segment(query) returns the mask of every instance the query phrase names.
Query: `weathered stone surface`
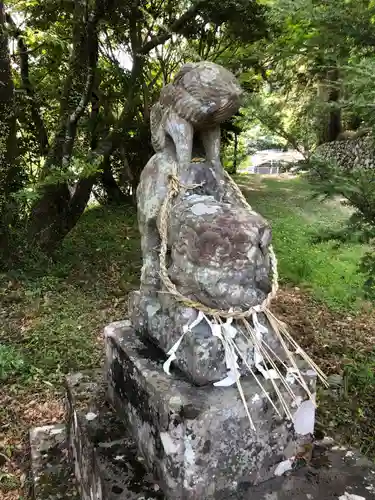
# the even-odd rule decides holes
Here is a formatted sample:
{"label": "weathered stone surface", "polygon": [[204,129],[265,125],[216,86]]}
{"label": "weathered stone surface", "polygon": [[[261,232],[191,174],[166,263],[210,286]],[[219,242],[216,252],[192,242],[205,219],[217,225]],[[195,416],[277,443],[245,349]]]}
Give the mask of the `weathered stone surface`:
{"label": "weathered stone surface", "polygon": [[[172,298],[167,294],[156,297],[149,296],[137,291],[131,293],[129,299],[129,312],[132,326],[144,338],[150,335],[156,343],[164,352],[160,352],[161,359],[166,359],[164,354],[176,343],[182,333],[184,325],[192,323],[197,317],[197,311],[191,308],[183,308]],[[205,321],[193,328],[182,340],[175,363],[195,385],[202,386],[223,379],[227,373],[224,351],[222,344],[218,338],[213,336],[210,327]],[[281,349],[280,345],[272,334],[272,330],[270,326],[262,315],[258,315],[260,322],[269,327],[269,334],[264,335],[264,339],[281,359],[285,359],[285,352]],[[254,366],[254,352],[253,347],[243,341],[241,335],[238,335],[237,344],[250,366]],[[244,374],[248,373],[247,368],[243,365],[240,371]],[[241,326],[234,322],[239,331],[243,330]]]}
{"label": "weathered stone surface", "polygon": [[82,500],[147,500],[160,500],[165,498],[159,487],[145,471],[142,462],[138,457],[136,445],[112,410],[106,403],[104,397],[105,388],[102,373],[79,373],[67,377],[68,438],[74,465],[74,470]]}
{"label": "weathered stone surface", "polygon": [[[271,231],[267,222],[247,205],[236,188],[225,173],[220,161],[220,124],[237,110],[240,104],[241,89],[233,74],[220,66],[209,62],[184,65],[172,83],[163,89],[159,100],[151,110],[151,130],[155,154],[143,169],[137,191],[137,203],[143,262],[140,293],[131,295],[129,303],[130,315],[134,327],[141,334],[150,336],[164,352],[168,352],[182,334],[182,328],[196,320],[197,311],[176,302],[171,290],[160,277],[160,236],[167,227],[167,257],[165,264],[169,278],[182,296],[216,310],[227,311],[231,309],[244,311],[263,302],[271,290],[269,248],[271,241]],[[174,363],[197,385],[205,385],[226,378],[227,369],[223,348],[219,338],[213,338],[211,326],[203,321],[180,346],[180,355]],[[161,209],[167,194],[171,174],[180,188],[165,218]],[[253,365],[253,346],[238,339],[245,338],[239,333],[235,340],[247,364]],[[269,329],[264,339],[284,362],[286,358],[270,325],[266,325]],[[197,152],[205,157],[197,162],[192,161],[192,155]],[[239,322],[234,322],[232,326],[240,330]]]}
{"label": "weathered stone surface", "polygon": [[[158,351],[150,345],[143,344],[128,322],[118,322],[106,327],[107,369],[110,401],[131,431],[148,468],[160,481],[160,485],[169,500],[183,499],[187,500],[216,499],[236,493],[242,482],[257,484],[272,477],[281,461],[297,456],[311,441],[311,435],[296,436],[292,426],[276,416],[274,410],[252,378],[242,379],[242,387],[257,431],[252,431],[242,402],[236,388],[194,387],[177,374],[169,378],[162,370],[162,359]],[[267,384],[268,393],[273,394],[272,388]],[[298,388],[294,386],[295,393],[298,394]],[[290,402],[288,394],[283,396]]]}
{"label": "weathered stone surface", "polygon": [[333,445],[328,445],[316,442],[313,449],[311,462],[305,467],[293,471],[256,486],[251,486],[246,492],[246,484],[241,498],[255,500],[375,500],[375,465],[356,452],[350,449]]}
{"label": "weathered stone surface", "polygon": [[33,496],[34,500],[78,500],[79,496],[75,486],[74,476],[72,467],[68,457],[68,451],[66,439],[66,426],[63,424],[58,424],[32,428],[30,432],[31,472],[32,476]]}
{"label": "weathered stone surface", "polygon": [[[249,482],[243,482],[236,493],[230,496],[225,496],[226,500],[375,500],[375,466],[357,452],[342,446],[335,445],[332,440],[314,442],[311,459],[307,466],[300,467],[258,485],[253,485]],[[33,495],[34,500],[53,500],[64,499],[79,500],[79,496],[72,477],[72,467],[67,455],[66,429],[65,425],[58,424],[34,428],[30,432],[31,458],[32,465]],[[134,475],[133,492],[124,498],[137,500],[146,499],[142,482],[144,471],[139,461],[133,444],[124,450],[118,441],[112,442],[102,442],[103,461],[107,461],[106,470],[114,467],[111,475],[115,477],[114,482],[109,475],[106,482],[113,484],[109,488],[111,499],[120,499],[124,496],[112,492],[113,487],[117,491],[119,475]],[[159,490],[157,498],[161,500],[164,498]],[[101,409],[97,408],[94,413],[100,413]],[[80,375],[84,381],[89,377]]]}
{"label": "weathered stone surface", "polygon": [[[244,308],[259,304],[270,290],[268,248],[271,241],[271,232],[268,223],[256,212],[246,209],[226,177],[222,167],[214,167],[208,160],[196,163],[192,163],[185,170],[179,169],[178,176],[181,183],[186,186],[198,185],[189,189],[183,189],[176,198],[169,217],[169,239],[168,243],[171,253],[171,276],[179,284],[186,284],[183,291],[188,297],[192,296],[211,307],[227,308],[231,307]],[[172,152],[167,150],[153,156],[142,172],[139,186],[137,190],[138,216],[141,239],[143,262],[141,281],[141,291],[146,294],[154,294],[161,289],[159,270],[159,245],[160,209],[166,195],[168,180],[175,162]],[[189,283],[185,283],[186,272],[192,273]],[[218,276],[218,269],[222,269],[222,276]]]}
{"label": "weathered stone surface", "polygon": [[192,297],[210,307],[227,310],[232,307],[244,310],[261,303],[270,290],[269,273],[269,262],[266,249],[270,239],[270,231],[267,224],[259,215],[250,213],[234,204],[219,202],[212,196],[193,194],[185,194],[179,198],[172,211],[169,221],[169,242],[171,250],[171,265],[169,269],[169,276],[183,295]]}
{"label": "weathered stone surface", "polygon": [[[262,217],[245,209],[242,205],[228,202],[237,198],[222,172],[216,171],[207,163],[192,163],[189,170],[181,172],[181,180],[185,185],[204,184],[204,188],[200,187],[183,192],[177,198],[170,216],[170,258],[169,276],[183,295],[211,307],[227,310],[231,307],[243,310],[262,303],[271,287],[269,278],[270,266],[267,250],[271,236],[269,227]],[[196,310],[184,307],[167,293],[157,294],[156,290],[164,289],[160,282],[158,249],[160,243],[156,227],[160,201],[157,193],[150,194],[151,190],[159,189],[163,192],[171,165],[159,153],[146,168],[140,190],[144,194],[139,199],[138,213],[142,237],[143,267],[140,293],[131,294],[129,301],[129,311],[133,326],[142,334],[151,336],[166,353],[181,336],[183,326],[193,322],[197,315]],[[227,368],[224,362],[224,352],[221,342],[213,336],[208,324],[203,322],[184,340],[176,363],[197,386],[212,383],[225,377]],[[285,356],[269,325],[269,334],[264,338],[281,358]],[[253,365],[252,349],[238,343],[249,364]]]}
{"label": "weathered stone surface", "polygon": [[150,116],[151,126],[152,143],[156,152],[164,151],[168,146],[168,140],[173,139],[178,163],[184,168],[190,163],[194,131],[198,131],[202,138],[208,159],[220,163],[220,124],[234,114],[239,109],[242,90],[234,75],[223,67],[208,61],[185,64],[176,75],[173,82],[163,88],[158,102],[152,107]]}

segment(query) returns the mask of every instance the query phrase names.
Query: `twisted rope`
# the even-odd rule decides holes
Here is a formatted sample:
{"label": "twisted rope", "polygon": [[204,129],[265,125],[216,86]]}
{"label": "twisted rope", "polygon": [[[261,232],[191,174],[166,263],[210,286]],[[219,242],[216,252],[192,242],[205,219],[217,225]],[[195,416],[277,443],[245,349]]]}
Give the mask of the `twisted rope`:
{"label": "twisted rope", "polygon": [[[182,294],[171,280],[168,274],[166,262],[166,258],[168,247],[168,229],[169,217],[174,198],[183,190],[193,189],[200,185],[183,185],[174,172],[168,178],[168,186],[167,195],[161,207],[160,212],[159,229],[161,241],[159,260],[161,281],[168,292],[179,302],[188,307],[193,308],[206,314],[215,317],[239,319],[245,319],[251,316],[255,312],[265,311],[277,294],[278,284],[277,259],[272,246],[269,247],[269,253],[272,276],[272,282],[271,291],[260,305],[252,307],[245,311],[230,311],[211,308],[197,301],[192,300]],[[225,172],[225,176],[232,187],[238,199],[248,211],[254,213],[240,189],[227,172]]]}
{"label": "twisted rope", "polygon": [[[292,353],[290,347],[313,369],[323,384],[328,387],[327,377],[310,357],[295,341],[288,332],[284,324],[273,315],[268,306],[277,294],[278,286],[277,260],[271,244],[269,248],[269,252],[272,276],[272,284],[271,291],[260,305],[252,307],[244,311],[229,311],[211,308],[197,301],[192,300],[182,294],[170,279],[168,273],[166,263],[168,236],[168,223],[173,200],[182,190],[193,189],[199,185],[184,185],[179,181],[175,171],[169,176],[167,195],[160,209],[159,231],[161,239],[160,254],[160,277],[165,288],[175,299],[186,307],[193,308],[208,316],[212,316],[217,323],[222,324],[221,319],[233,318],[241,322],[248,334],[247,339],[252,345],[258,348],[265,358],[271,364],[278,374],[288,393],[290,389],[286,379],[277,368],[267,350],[273,353],[272,349],[263,341],[259,341],[256,331],[250,325],[246,319],[251,317],[254,323],[254,313],[264,312],[276,336],[280,342],[293,370],[296,380],[305,391],[315,406],[315,401],[312,396],[303,375],[300,371]],[[232,187],[237,198],[247,210],[253,212],[250,206],[239,188],[229,175],[225,172],[228,181]],[[271,383],[286,414],[290,418],[291,414],[282,394],[272,378]],[[236,383],[252,426],[254,428],[247,406],[239,379],[236,377]],[[238,351],[241,358],[254,376],[254,372],[235,344],[233,343],[232,348]],[[268,397],[266,389],[260,384],[263,391]],[[285,367],[285,363],[281,361]]]}

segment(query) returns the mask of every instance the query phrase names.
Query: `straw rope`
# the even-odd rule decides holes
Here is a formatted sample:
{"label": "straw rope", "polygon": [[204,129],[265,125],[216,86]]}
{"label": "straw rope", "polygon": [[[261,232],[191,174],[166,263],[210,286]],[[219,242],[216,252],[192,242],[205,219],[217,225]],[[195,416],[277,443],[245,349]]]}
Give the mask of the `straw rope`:
{"label": "straw rope", "polygon": [[[167,291],[179,302],[188,307],[201,311],[205,314],[215,317],[239,319],[245,319],[250,317],[255,312],[265,311],[276,296],[278,289],[278,282],[277,259],[272,246],[269,247],[269,253],[272,277],[271,291],[260,305],[254,306],[247,310],[243,311],[230,311],[211,308],[197,301],[192,300],[180,293],[176,286],[169,277],[167,268],[166,259],[168,244],[168,232],[169,218],[174,198],[183,190],[193,189],[200,185],[185,185],[180,182],[176,174],[172,173],[168,178],[168,191],[160,210],[159,229],[161,241],[159,258],[160,272],[160,276],[163,284]],[[252,212],[252,209],[245,198],[240,189],[227,172],[225,172],[226,177],[234,191],[236,196],[246,209]]]}
{"label": "straw rope", "polygon": [[[173,201],[181,191],[196,188],[202,184],[183,185],[176,175],[177,168],[174,164],[172,173],[168,178],[168,186],[167,195],[162,204],[160,212],[159,227],[161,241],[160,250],[160,274],[161,280],[167,292],[186,307],[194,308],[204,314],[213,317],[215,323],[222,325],[222,319],[237,319],[243,326],[245,330],[241,332],[244,339],[251,344],[261,357],[263,362],[270,365],[277,378],[281,380],[281,385],[294,402],[298,401],[289,383],[279,368],[273,357],[288,371],[292,369],[296,382],[305,391],[312,403],[316,406],[315,400],[294,358],[291,348],[314,370],[317,376],[325,386],[328,386],[327,379],[323,372],[303,349],[295,341],[287,330],[284,324],[273,315],[269,308],[271,302],[276,296],[278,289],[277,259],[271,245],[269,251],[272,276],[271,282],[272,284],[271,291],[260,305],[252,307],[244,311],[230,311],[211,308],[197,301],[192,300],[182,294],[169,277],[167,268],[166,259],[168,244],[168,235],[169,219],[172,208]],[[262,337],[258,335],[256,314],[263,311],[282,347],[290,364],[289,368],[284,360],[274,353],[272,349]],[[276,411],[280,415],[279,410],[272,401],[267,391],[255,373],[255,369],[251,367],[234,341],[229,337],[223,335],[224,348],[229,350],[234,357],[239,356],[266,396],[272,403]],[[292,411],[275,381],[271,376],[270,381],[281,406],[281,410],[289,420],[293,421]],[[225,172],[226,177],[233,190],[238,201],[249,211],[253,213],[252,209],[245,198],[240,189],[227,172]],[[252,429],[256,430],[249,411],[241,384],[238,370],[235,381],[246,411]],[[260,368],[257,364],[255,368]]]}

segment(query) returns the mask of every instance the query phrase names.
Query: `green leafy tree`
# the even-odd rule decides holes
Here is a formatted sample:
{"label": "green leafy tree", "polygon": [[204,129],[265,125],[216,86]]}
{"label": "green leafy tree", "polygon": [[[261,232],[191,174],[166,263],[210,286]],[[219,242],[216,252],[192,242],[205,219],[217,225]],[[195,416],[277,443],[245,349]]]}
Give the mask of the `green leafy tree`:
{"label": "green leafy tree", "polygon": [[18,225],[12,227],[14,234],[25,226],[27,243],[50,253],[55,249],[74,226],[85,208],[92,193],[101,201],[132,202],[142,168],[152,154],[149,135],[149,114],[162,86],[170,81],[179,66],[185,62],[205,58],[218,61],[241,74],[250,66],[245,49],[267,31],[264,17],[265,7],[256,2],[241,0],[227,0],[218,5],[210,0],[200,0],[173,2],[136,0],[130,4],[114,0],[49,1],[39,5],[31,0],[9,0],[4,20],[9,35],[14,41],[16,49],[11,55],[14,65],[13,77],[8,80],[16,88],[17,128],[16,133],[22,182],[13,198],[18,204]]}
{"label": "green leafy tree", "polygon": [[18,188],[18,175],[16,143],[16,113],[15,106],[14,87],[11,72],[10,57],[8,45],[8,36],[4,3],[0,1],[0,112],[0,125],[1,129],[0,140],[0,257],[4,257],[8,251],[8,227],[12,218],[12,211],[11,194]]}

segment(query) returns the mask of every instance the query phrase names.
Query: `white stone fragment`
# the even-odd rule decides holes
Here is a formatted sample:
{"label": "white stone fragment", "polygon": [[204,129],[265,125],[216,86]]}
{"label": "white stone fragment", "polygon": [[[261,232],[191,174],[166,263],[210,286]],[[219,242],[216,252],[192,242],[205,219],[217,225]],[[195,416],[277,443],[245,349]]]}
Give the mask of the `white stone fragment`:
{"label": "white stone fragment", "polygon": [[53,435],[57,435],[62,433],[63,431],[63,429],[59,428],[52,427],[48,432],[49,434],[53,436]]}
{"label": "white stone fragment", "polygon": [[184,456],[185,460],[183,461],[189,466],[194,466],[195,462],[195,453],[192,444],[191,439],[189,436],[185,436],[184,439],[184,443],[185,447]]}
{"label": "white stone fragment", "polygon": [[64,432],[64,428],[60,426],[52,425],[47,425],[43,426],[36,427],[32,430],[32,434],[34,437],[39,435],[40,434],[46,434],[51,436],[59,434],[63,432]]}
{"label": "white stone fragment", "polygon": [[178,447],[171,437],[167,432],[162,432],[161,431],[160,436],[164,449],[167,454],[173,454],[178,452]]}
{"label": "white stone fragment", "polygon": [[366,498],[358,495],[353,494],[346,492],[341,497],[340,495],[339,500],[366,500]]}
{"label": "white stone fragment", "polygon": [[[315,422],[315,407],[314,402],[309,399],[301,404],[296,411],[293,416],[293,420],[294,428],[296,433],[302,435],[313,434],[314,430]],[[313,395],[314,400],[316,395]]]}
{"label": "white stone fragment", "polygon": [[97,418],[97,414],[96,414],[92,412],[88,412],[85,417],[87,421],[92,421],[96,419]]}
{"label": "white stone fragment", "polygon": [[290,458],[292,459],[288,459],[279,463],[276,468],[274,474],[277,476],[281,476],[286,472],[292,469],[294,457]]}

